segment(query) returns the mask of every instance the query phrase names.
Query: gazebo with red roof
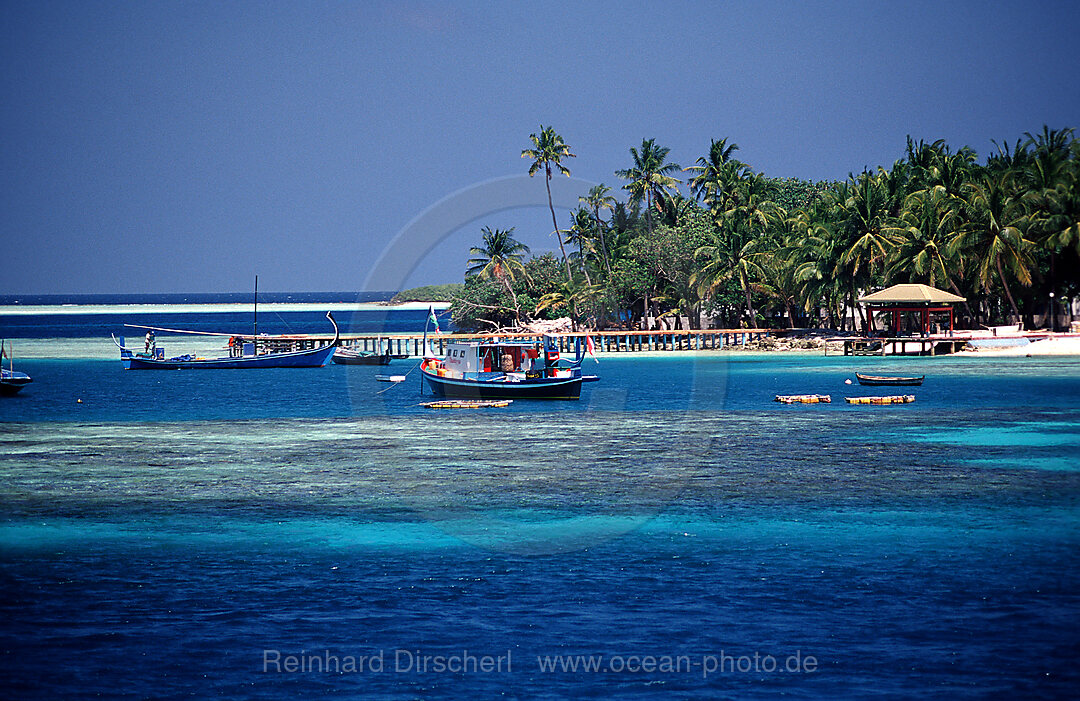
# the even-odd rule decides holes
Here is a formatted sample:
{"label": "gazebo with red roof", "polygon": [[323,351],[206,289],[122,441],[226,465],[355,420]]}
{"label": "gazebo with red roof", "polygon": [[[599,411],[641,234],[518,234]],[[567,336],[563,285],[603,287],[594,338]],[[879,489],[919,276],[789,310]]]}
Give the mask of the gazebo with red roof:
{"label": "gazebo with red roof", "polygon": [[947,313],[949,318],[949,333],[953,333],[954,317],[952,304],[966,301],[963,297],[923,284],[900,284],[860,297],[858,301],[867,305],[867,334],[873,333],[873,312],[892,312],[893,330],[895,336],[900,336],[900,314],[906,312],[915,312],[921,314],[922,335],[929,335],[930,313]]}

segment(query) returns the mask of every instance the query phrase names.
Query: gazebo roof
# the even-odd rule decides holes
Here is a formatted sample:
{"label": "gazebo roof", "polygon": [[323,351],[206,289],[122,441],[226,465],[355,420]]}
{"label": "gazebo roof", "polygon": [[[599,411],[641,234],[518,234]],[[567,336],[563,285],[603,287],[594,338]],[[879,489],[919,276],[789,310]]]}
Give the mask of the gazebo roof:
{"label": "gazebo roof", "polygon": [[879,304],[943,304],[964,302],[965,298],[927,285],[919,284],[898,284],[877,292],[860,297],[858,301],[862,303]]}

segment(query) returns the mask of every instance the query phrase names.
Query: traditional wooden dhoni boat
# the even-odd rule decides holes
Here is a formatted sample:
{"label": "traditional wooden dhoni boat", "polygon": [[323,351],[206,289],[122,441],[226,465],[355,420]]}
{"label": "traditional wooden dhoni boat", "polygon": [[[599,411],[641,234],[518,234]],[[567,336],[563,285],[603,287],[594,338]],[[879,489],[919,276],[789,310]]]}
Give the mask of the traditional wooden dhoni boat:
{"label": "traditional wooden dhoni boat", "polygon": [[856,372],[856,377],[860,385],[873,386],[920,386],[923,382],[925,376],[911,377],[904,377],[865,375]]}
{"label": "traditional wooden dhoni boat", "polygon": [[582,375],[581,364],[583,354],[579,343],[574,360],[561,358],[552,338],[539,341],[502,341],[494,339],[481,341],[449,343],[444,359],[426,358],[421,365],[421,372],[431,391],[435,396],[474,399],[579,399],[582,383],[599,380],[599,377]]}
{"label": "traditional wooden dhoni boat", "polygon": [[[113,337],[113,341],[120,348],[121,360],[125,369],[219,369],[320,367],[325,365],[333,354],[339,340],[339,328],[329,311],[326,316],[334,328],[334,339],[328,344],[315,347],[307,347],[310,341],[298,336],[239,335],[188,331],[136,325],[124,325],[129,327],[150,330],[144,352],[134,352],[125,346],[124,338]],[[205,336],[228,337],[227,355],[210,357],[188,354],[166,359],[163,347],[157,346],[153,339],[153,331],[194,334]]]}
{"label": "traditional wooden dhoni boat", "polygon": [[32,378],[24,372],[13,371],[13,352],[5,348],[3,342],[0,340],[0,359],[5,358],[9,359],[9,369],[0,368],[0,395],[5,396],[11,396],[16,394],[26,385],[32,382]]}

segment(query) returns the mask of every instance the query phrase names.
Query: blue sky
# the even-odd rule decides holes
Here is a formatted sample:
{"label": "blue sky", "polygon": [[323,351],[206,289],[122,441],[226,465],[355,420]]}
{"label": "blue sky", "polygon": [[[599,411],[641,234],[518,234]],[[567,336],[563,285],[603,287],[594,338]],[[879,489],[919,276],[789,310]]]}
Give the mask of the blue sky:
{"label": "blue sky", "polygon": [[[775,2],[449,3],[400,0],[393,2],[7,2],[0,4],[0,125],[0,242],[4,250],[0,294],[248,291],[257,272],[261,289],[282,291],[361,290],[377,258],[415,217],[459,190],[528,170],[519,154],[540,124],[552,124],[578,156],[568,163],[576,178],[621,187],[612,171],[629,166],[629,148],[650,137],[671,149],[671,160],[688,166],[721,136],[738,143],[740,158],[768,176],[833,179],[899,159],[907,136],[974,148],[984,158],[994,141],[1012,140],[1042,128],[1080,127],[1080,56],[1073,41],[1080,14],[1075,2]],[[546,208],[530,207],[498,212],[494,203],[472,223],[446,232],[436,247],[399,272],[406,285],[458,281],[482,225],[510,227],[537,252],[556,248]]]}

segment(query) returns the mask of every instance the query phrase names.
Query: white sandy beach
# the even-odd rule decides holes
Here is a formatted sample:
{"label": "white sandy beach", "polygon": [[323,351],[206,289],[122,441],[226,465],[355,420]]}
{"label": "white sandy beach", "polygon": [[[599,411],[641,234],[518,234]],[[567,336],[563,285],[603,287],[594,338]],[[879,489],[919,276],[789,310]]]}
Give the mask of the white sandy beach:
{"label": "white sandy beach", "polygon": [[1080,356],[1080,336],[1069,336],[1065,337],[1057,337],[1040,340],[1022,346],[974,351],[964,351],[958,354],[958,357],[1010,357],[1063,356]]}

